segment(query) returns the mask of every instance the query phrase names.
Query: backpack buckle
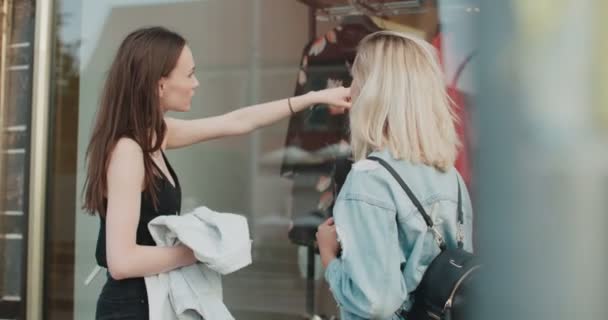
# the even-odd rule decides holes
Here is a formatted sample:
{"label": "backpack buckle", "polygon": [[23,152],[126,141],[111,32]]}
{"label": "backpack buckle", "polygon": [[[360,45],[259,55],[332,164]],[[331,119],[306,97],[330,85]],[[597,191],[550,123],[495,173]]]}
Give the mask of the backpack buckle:
{"label": "backpack buckle", "polygon": [[435,239],[437,243],[442,250],[445,248],[445,242],[443,237],[436,228],[435,226],[434,226],[430,228],[430,230],[434,236]]}
{"label": "backpack buckle", "polygon": [[457,229],[457,241],[459,245],[463,244],[464,242],[464,225],[461,223],[459,223]]}

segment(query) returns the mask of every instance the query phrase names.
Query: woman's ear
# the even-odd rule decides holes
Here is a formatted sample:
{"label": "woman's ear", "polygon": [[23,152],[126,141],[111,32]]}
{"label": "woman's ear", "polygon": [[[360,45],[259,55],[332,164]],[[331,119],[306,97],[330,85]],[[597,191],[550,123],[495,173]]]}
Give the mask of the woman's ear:
{"label": "woman's ear", "polygon": [[164,94],[165,80],[165,78],[161,78],[158,82],[158,92],[159,98],[162,98]]}

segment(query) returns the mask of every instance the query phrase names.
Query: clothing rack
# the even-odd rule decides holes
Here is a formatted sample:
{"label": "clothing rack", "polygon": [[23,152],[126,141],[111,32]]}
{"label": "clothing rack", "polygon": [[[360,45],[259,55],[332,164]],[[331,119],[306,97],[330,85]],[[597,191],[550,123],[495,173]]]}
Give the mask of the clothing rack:
{"label": "clothing rack", "polygon": [[[312,40],[316,38],[316,25],[317,21],[340,21],[349,16],[363,15],[383,17],[387,17],[408,14],[416,14],[423,13],[427,8],[427,3],[432,2],[436,5],[438,0],[403,0],[399,1],[381,0],[296,0],[308,6],[309,6],[309,38]],[[480,12],[479,4],[480,0],[451,0],[445,4],[441,4],[442,10],[449,10],[454,12],[463,11],[470,14],[476,14]]]}
{"label": "clothing rack", "polygon": [[297,0],[311,7],[313,11],[315,18],[320,21],[340,20],[346,16],[359,15],[371,15],[384,17],[394,15],[418,13],[423,9],[424,0],[383,1],[381,0]]}
{"label": "clothing rack", "polygon": [[385,17],[406,14],[411,14],[420,13],[425,10],[424,6],[427,2],[436,0],[403,0],[399,1],[381,0],[297,0],[297,1],[309,6],[308,27],[309,40],[314,40],[317,36],[317,21],[342,21],[345,17],[363,15]]}

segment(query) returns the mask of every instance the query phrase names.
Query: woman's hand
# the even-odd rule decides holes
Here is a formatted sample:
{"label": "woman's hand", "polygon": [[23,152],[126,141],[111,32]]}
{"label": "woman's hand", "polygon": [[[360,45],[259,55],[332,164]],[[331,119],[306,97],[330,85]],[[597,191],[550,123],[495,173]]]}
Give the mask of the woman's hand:
{"label": "woman's hand", "polygon": [[337,238],[336,227],[333,218],[330,218],[323,223],[324,224],[319,225],[316,237],[319,248],[320,253],[323,266],[326,268],[332,260],[336,258],[338,254],[339,250],[339,244]]}
{"label": "woman's hand", "polygon": [[181,244],[176,246],[176,247],[179,251],[180,255],[180,261],[182,265],[187,266],[197,263],[198,261],[194,254],[193,250],[186,246],[182,244]]}
{"label": "woman's hand", "polygon": [[332,114],[341,114],[352,107],[351,103],[350,88],[340,87],[335,87],[337,88],[332,88],[313,92],[309,93],[313,96],[316,103],[321,103],[329,105]]}

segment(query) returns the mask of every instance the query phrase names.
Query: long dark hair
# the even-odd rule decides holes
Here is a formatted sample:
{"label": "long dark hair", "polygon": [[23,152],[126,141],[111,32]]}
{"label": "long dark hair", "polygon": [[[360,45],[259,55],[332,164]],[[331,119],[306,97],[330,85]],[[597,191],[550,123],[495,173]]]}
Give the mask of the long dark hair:
{"label": "long dark hair", "polygon": [[136,141],[143,150],[145,175],[144,191],[148,193],[156,206],[158,200],[155,192],[157,188],[154,177],[154,162],[148,155],[160,149],[166,133],[166,126],[158,97],[158,83],[161,78],[168,76],[175,67],[178,59],[186,43],[185,39],[178,34],[162,27],[151,27],[137,30],[129,34],[122,42],[111,66],[101,95],[100,104],[90,142],[86,151],[87,173],[84,189],[84,202],[83,209],[92,214],[97,213],[105,217],[105,197],[107,190],[107,171],[111,153],[120,138],[127,137]]}

